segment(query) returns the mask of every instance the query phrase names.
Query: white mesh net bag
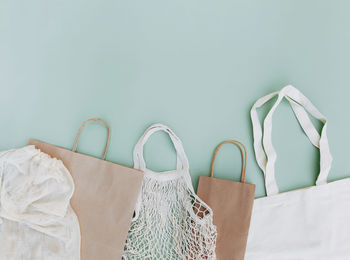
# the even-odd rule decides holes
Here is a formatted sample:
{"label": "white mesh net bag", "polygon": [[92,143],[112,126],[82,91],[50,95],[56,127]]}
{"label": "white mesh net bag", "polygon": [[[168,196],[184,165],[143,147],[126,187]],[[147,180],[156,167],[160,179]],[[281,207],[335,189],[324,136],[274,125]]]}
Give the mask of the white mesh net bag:
{"label": "white mesh net bag", "polygon": [[[217,233],[216,228],[213,224],[213,215],[212,211],[194,192],[189,173],[188,161],[183,149],[182,144],[178,137],[167,127],[159,123],[148,128],[135,147],[134,152],[134,167],[143,170],[145,174],[142,186],[135,211],[135,216],[131,224],[125,248],[123,259],[127,260],[132,259],[165,259],[169,260],[188,259],[215,259],[215,250]],[[152,133],[162,130],[169,134],[172,141],[177,152],[177,170],[158,173],[147,169],[145,163],[143,156],[143,146]]]}

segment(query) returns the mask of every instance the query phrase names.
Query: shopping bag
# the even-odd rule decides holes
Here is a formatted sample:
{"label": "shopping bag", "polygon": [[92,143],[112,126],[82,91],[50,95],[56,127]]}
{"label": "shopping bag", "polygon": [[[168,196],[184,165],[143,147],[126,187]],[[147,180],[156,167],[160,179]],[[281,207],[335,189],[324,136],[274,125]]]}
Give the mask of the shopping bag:
{"label": "shopping bag", "polygon": [[[71,204],[78,217],[81,231],[81,260],[100,260],[121,259],[125,242],[134,210],[137,197],[139,193],[143,177],[143,173],[141,171],[110,162],[104,160],[105,158],[110,137],[110,132],[108,124],[103,119],[90,119],[83,123],[78,132],[72,151],[46,143],[34,140],[28,142],[42,151],[52,156],[61,160],[70,172],[73,178],[75,185],[75,191],[71,200]],[[90,156],[75,152],[77,147],[79,137],[86,123],[92,121],[99,122],[106,126],[108,131],[108,136],[102,159],[95,158]]]}
{"label": "shopping bag", "polygon": [[[232,140],[222,142],[218,145],[214,153],[211,166],[210,177],[204,176],[200,176],[197,190],[197,194],[213,211],[213,216],[214,224],[217,228],[218,238],[217,236],[216,255],[218,260],[243,260],[244,258],[248,234],[255,191],[255,184],[246,183],[246,160],[247,154],[245,146],[240,142]],[[231,143],[237,146],[240,150],[242,158],[242,165],[241,182],[237,182],[229,180],[218,179],[213,177],[214,163],[219,150],[225,143]]]}
{"label": "shopping bag", "polygon": [[[155,124],[148,128],[136,145],[134,151],[134,168],[144,170],[145,175],[135,211],[135,215],[130,228],[124,254],[122,259],[164,259],[168,260],[191,259],[215,259],[216,229],[212,221],[212,210],[203,202],[198,197],[194,192],[189,171],[189,164],[180,139],[166,126],[159,124]],[[155,172],[147,169],[143,156],[143,146],[151,134],[161,130],[169,134],[177,153],[177,169],[172,171],[160,172]]]}
{"label": "shopping bag", "polygon": [[[332,163],[332,158],[329,147],[327,135],[327,120],[302,93],[292,86],[287,86],[280,91],[270,94],[258,100],[252,107],[251,116],[253,126],[254,144],[255,153],[257,161],[264,174],[267,197],[256,199],[254,203],[250,230],[248,238],[246,256],[246,260],[289,260],[293,259],[314,260],[345,260],[350,258],[350,178],[327,183],[327,179]],[[312,144],[320,150],[320,172],[316,181],[316,186],[280,193],[275,178],[275,169],[276,153],[272,143],[272,115],[284,97],[288,100],[299,123]],[[279,96],[265,118],[263,131],[256,110],[275,96]],[[321,134],[318,133],[309,117],[308,113],[323,123]]]}

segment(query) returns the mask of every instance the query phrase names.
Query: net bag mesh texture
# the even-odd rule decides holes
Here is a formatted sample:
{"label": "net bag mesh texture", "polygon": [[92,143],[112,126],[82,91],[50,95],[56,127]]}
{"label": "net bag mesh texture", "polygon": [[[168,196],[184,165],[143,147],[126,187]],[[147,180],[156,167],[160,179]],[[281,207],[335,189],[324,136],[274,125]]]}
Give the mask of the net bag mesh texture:
{"label": "net bag mesh texture", "polygon": [[211,209],[203,202],[202,202],[189,186],[183,176],[169,180],[160,180],[150,177],[146,174],[143,182],[137,215],[132,222],[127,239],[123,259],[127,260],[132,259],[165,259],[169,260],[188,259],[194,260],[205,259],[215,259],[215,249],[217,233],[216,228],[213,224],[213,218]]}

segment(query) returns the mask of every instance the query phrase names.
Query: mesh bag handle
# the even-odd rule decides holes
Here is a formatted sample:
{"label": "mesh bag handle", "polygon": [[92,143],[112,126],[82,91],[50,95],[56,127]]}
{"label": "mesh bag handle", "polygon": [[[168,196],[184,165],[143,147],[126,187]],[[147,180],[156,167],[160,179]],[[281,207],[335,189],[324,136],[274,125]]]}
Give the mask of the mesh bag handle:
{"label": "mesh bag handle", "polygon": [[143,155],[143,147],[144,145],[152,134],[158,131],[164,131],[169,135],[177,153],[177,170],[189,170],[189,165],[188,160],[186,155],[181,141],[172,130],[168,127],[162,124],[155,124],[150,126],[140,138],[135,146],[134,151],[134,168],[144,170],[146,169],[146,164]]}

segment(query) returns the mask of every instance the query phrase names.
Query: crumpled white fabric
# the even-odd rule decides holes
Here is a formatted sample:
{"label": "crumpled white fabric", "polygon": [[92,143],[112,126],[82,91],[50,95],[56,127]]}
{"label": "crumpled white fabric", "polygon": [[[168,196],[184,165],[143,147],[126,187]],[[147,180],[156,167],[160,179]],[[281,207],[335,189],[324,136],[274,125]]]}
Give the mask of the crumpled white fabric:
{"label": "crumpled white fabric", "polygon": [[18,149],[0,152],[0,260],[15,260],[63,260],[75,260],[80,259],[80,231],[78,219],[70,205],[70,200],[74,191],[74,183],[70,174],[61,161],[53,158],[32,146],[28,146]]}

